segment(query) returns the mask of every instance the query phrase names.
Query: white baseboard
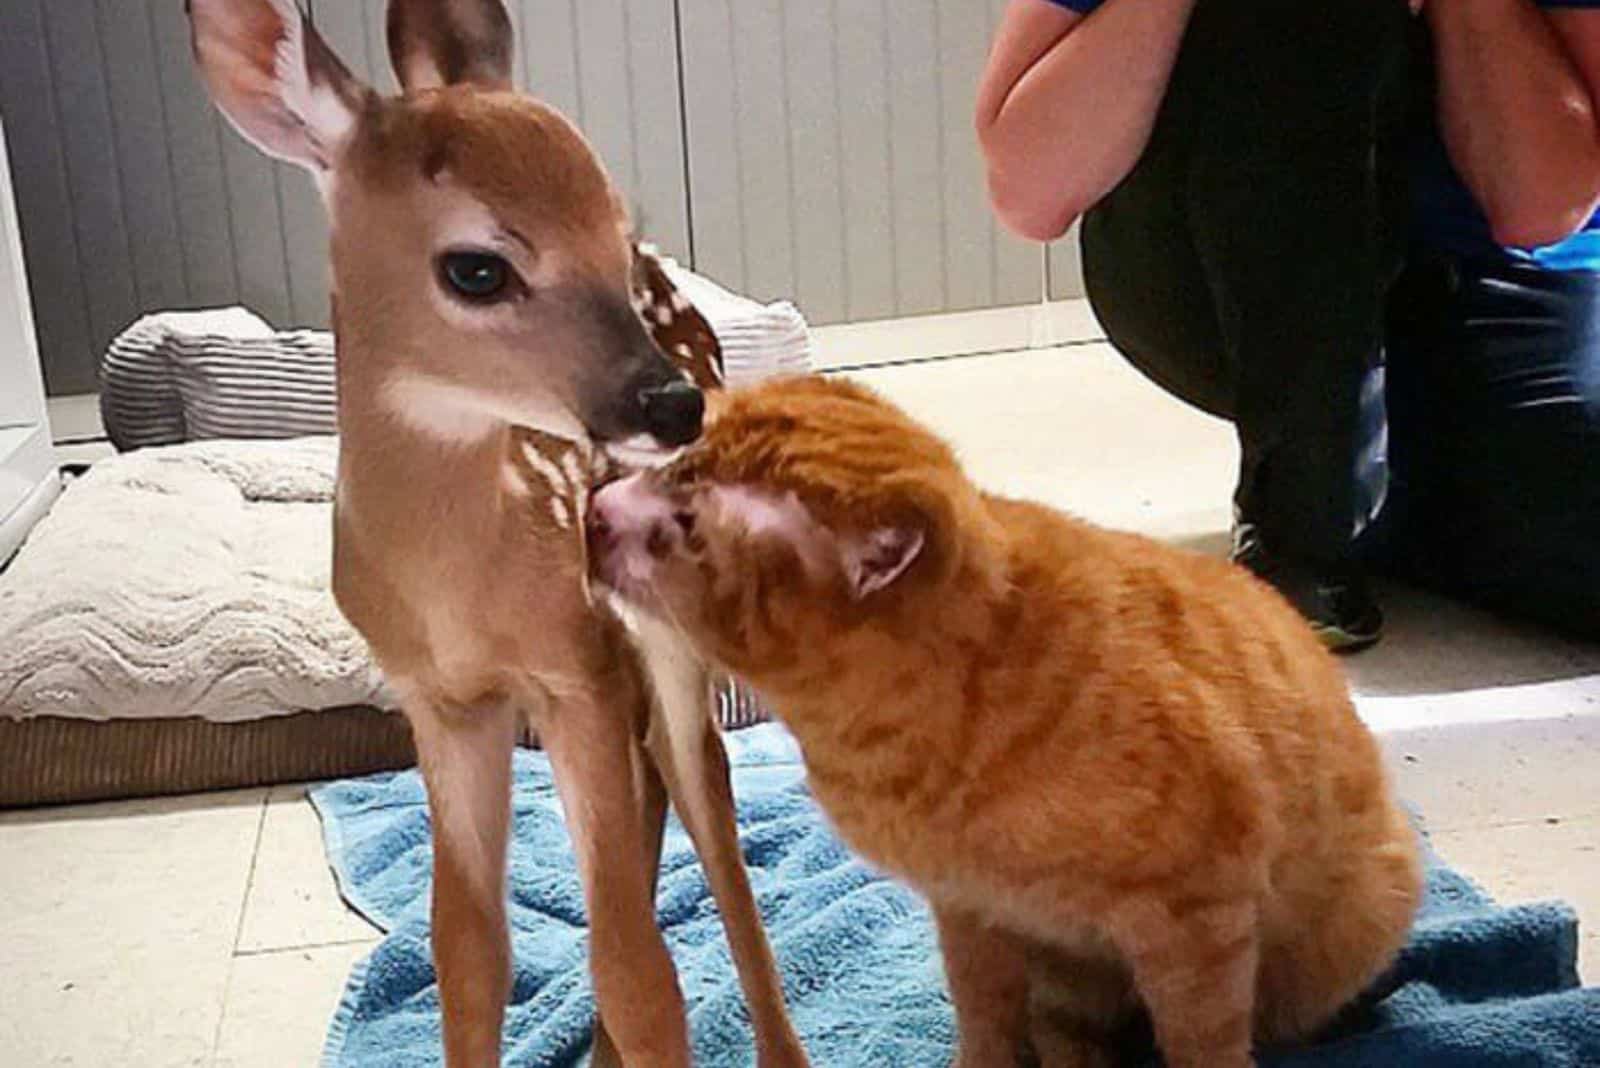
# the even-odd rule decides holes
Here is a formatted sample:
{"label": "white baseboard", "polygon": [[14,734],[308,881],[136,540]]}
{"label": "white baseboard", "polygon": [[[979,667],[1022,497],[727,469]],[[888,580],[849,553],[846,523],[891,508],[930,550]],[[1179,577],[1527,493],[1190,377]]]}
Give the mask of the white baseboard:
{"label": "white baseboard", "polygon": [[990,309],[812,327],[817,369],[840,370],[872,365],[951,357],[970,354],[1050,347],[1103,340],[1105,335],[1085,300],[1077,299]]}
{"label": "white baseboard", "polygon": [[116,449],[106,440],[90,441],[55,445],[55,454],[58,462],[62,465],[89,465],[110,457],[116,455]]}
{"label": "white baseboard", "polygon": [[67,442],[86,442],[104,439],[105,433],[101,418],[98,394],[86,393],[50,397],[47,401],[48,416],[53,440],[58,443]]}

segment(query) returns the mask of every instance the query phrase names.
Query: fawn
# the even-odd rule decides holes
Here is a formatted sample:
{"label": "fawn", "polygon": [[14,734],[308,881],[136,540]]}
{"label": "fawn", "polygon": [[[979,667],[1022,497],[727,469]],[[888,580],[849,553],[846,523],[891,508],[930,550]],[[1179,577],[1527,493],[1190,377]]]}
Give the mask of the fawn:
{"label": "fawn", "polygon": [[[387,39],[403,92],[385,98],[351,75],[292,0],[188,0],[196,58],[215,102],[242,134],[267,153],[303,166],[315,177],[329,211],[341,442],[335,510],[334,595],[402,700],[426,780],[434,839],[432,934],[448,1068],[496,1066],[510,978],[505,875],[512,751],[522,726],[532,726],[551,758],[584,883],[598,1011],[595,1064],[688,1066],[690,1055],[682,996],[654,915],[653,892],[668,794],[701,854],[752,1014],[760,1065],[770,1068],[805,1065],[737,846],[725,752],[710,716],[708,669],[671,634],[644,624],[632,629],[588,594],[581,523],[587,489],[606,454],[662,453],[699,435],[704,402],[686,367],[710,385],[710,362],[694,347],[711,333],[631,240],[621,200],[584,137],[555,111],[512,89],[512,27],[500,0],[392,0]],[[674,350],[675,365],[647,331],[641,309]]]}

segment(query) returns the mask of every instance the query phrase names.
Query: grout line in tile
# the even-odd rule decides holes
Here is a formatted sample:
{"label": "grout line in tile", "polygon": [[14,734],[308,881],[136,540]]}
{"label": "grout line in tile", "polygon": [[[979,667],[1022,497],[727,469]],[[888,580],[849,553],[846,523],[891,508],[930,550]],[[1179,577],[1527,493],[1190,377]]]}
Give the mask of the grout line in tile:
{"label": "grout line in tile", "polygon": [[270,792],[269,788],[263,790],[251,854],[235,927],[235,933],[228,960],[217,1011],[217,1017],[207,1063],[210,1068],[215,1068],[219,1054],[222,1030],[226,1021],[234,970],[234,960],[240,944],[246,915],[249,905],[256,867],[262,842]]}
{"label": "grout line in tile", "polygon": [[237,919],[235,933],[230,956],[238,954],[245,922],[253,890],[254,878],[264,835],[264,829],[271,792],[269,788],[263,792],[251,857]]}
{"label": "grout line in tile", "polygon": [[370,937],[340,939],[286,946],[238,950],[233,955],[233,959],[243,959],[298,952],[350,946],[374,944],[382,940],[382,933],[375,929]]}

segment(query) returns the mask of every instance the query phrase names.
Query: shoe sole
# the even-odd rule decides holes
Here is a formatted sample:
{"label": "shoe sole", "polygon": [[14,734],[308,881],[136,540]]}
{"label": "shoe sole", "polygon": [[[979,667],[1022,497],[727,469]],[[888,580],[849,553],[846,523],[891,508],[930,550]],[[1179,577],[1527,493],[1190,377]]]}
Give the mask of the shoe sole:
{"label": "shoe sole", "polygon": [[1382,636],[1381,632],[1362,633],[1352,632],[1333,624],[1312,624],[1312,630],[1326,649],[1338,654],[1348,654],[1362,651],[1378,643]]}

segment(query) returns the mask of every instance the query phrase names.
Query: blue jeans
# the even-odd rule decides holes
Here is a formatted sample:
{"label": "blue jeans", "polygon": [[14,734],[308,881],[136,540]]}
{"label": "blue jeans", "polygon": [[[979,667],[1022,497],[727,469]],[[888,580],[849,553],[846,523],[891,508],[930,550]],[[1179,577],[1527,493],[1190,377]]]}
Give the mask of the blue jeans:
{"label": "blue jeans", "polygon": [[1390,432],[1391,493],[1374,554],[1378,564],[1393,574],[1502,612],[1530,618],[1582,636],[1600,637],[1600,273],[1547,271],[1507,262],[1471,261],[1426,254],[1415,256],[1392,294],[1388,323],[1387,401]]}

